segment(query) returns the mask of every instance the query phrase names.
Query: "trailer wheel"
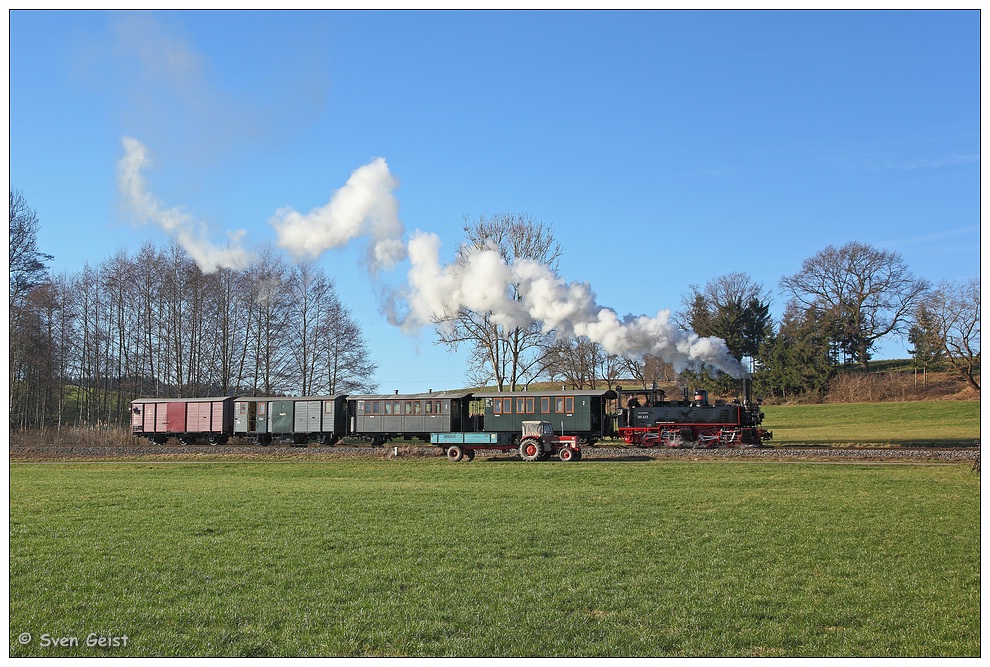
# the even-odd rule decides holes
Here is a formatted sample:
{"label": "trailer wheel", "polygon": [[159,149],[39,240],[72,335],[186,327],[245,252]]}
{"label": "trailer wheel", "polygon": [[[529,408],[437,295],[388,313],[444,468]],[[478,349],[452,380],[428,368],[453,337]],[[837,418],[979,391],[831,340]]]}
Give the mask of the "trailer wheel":
{"label": "trailer wheel", "polygon": [[464,457],[464,453],[461,447],[455,445],[448,448],[447,452],[447,456],[450,461],[455,463],[461,461]]}
{"label": "trailer wheel", "polygon": [[575,451],[569,448],[565,447],[558,452],[558,456],[560,460],[564,462],[568,462],[576,459]]}
{"label": "trailer wheel", "polygon": [[475,456],[475,451],[472,449],[464,449],[464,459],[469,462],[474,460]]}
{"label": "trailer wheel", "polygon": [[539,441],[534,438],[523,439],[519,447],[519,454],[522,459],[526,461],[535,461],[540,457],[541,453],[539,445]]}

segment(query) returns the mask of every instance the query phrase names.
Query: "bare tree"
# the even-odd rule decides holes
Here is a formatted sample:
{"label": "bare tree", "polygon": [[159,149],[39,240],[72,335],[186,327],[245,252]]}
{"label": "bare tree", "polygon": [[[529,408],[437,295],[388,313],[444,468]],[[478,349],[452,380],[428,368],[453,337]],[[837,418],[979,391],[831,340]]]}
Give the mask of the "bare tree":
{"label": "bare tree", "polygon": [[920,310],[924,312],[925,318],[919,318],[919,324],[928,324],[935,339],[941,344],[945,357],[964,378],[971,388],[980,391],[980,384],[975,380],[980,371],[981,302],[979,277],[960,282],[942,281],[926,298]]}
{"label": "bare tree", "polygon": [[253,373],[252,388],[255,394],[271,395],[288,391],[293,383],[291,377],[291,352],[289,344],[288,329],[290,318],[290,292],[287,288],[289,271],[282,257],[269,248],[261,253],[259,261],[252,270],[251,277]]}
{"label": "bare tree", "polygon": [[620,356],[607,354],[603,346],[583,336],[569,339],[558,339],[544,351],[543,362],[547,379],[551,382],[560,381],[565,382],[575,389],[598,389],[603,383],[610,389],[619,377],[621,366]]}
{"label": "bare tree", "polygon": [[[29,299],[31,292],[46,281],[48,272],[46,264],[53,257],[38,250],[37,237],[40,223],[36,213],[29,205],[25,197],[18,191],[12,190],[9,194],[10,205],[9,238],[9,276],[10,284],[8,317],[9,387],[8,406],[12,424],[15,420],[15,406],[22,411],[26,409],[26,395],[21,391],[28,388],[26,377],[36,372],[30,369],[33,363],[32,352],[38,342],[31,340],[31,332],[41,335],[36,322],[29,322],[34,316]],[[27,417],[26,413],[21,415],[21,423]]]}
{"label": "bare tree", "polygon": [[323,327],[324,335],[320,346],[325,357],[323,368],[326,381],[318,386],[326,394],[352,393],[363,393],[375,391],[377,385],[374,379],[377,365],[372,359],[359,325],[353,318],[349,310],[342,305],[332,288],[327,296],[326,318]]}
{"label": "bare tree", "polygon": [[290,325],[293,365],[302,395],[321,393],[333,394],[374,388],[373,376],[377,367],[371,360],[360,328],[338,299],[333,281],[314,262],[297,264],[292,271],[289,285],[292,296]]}
{"label": "bare tree", "polygon": [[647,355],[640,359],[621,359],[623,370],[634,378],[645,389],[659,382],[673,381],[675,375],[672,365],[653,355]]}
{"label": "bare tree", "polygon": [[865,370],[869,369],[870,352],[878,340],[907,326],[910,315],[929,287],[926,281],[914,277],[898,253],[880,250],[858,242],[851,242],[839,248],[830,246],[803,262],[800,272],[780,279],[781,287],[805,308],[817,308],[833,321],[842,325],[840,344],[845,352]]}
{"label": "bare tree", "polygon": [[46,262],[53,259],[52,255],[43,253],[38,249],[37,236],[40,226],[40,222],[35,211],[30,208],[26,199],[21,192],[15,190],[9,192],[10,204],[9,242],[10,312],[10,326],[15,327],[17,306],[26,296],[29,291],[43,282],[47,274]]}
{"label": "bare tree", "polygon": [[[550,334],[542,332],[540,326],[535,323],[527,327],[508,328],[493,321],[490,313],[476,311],[464,308],[457,312],[436,314],[433,319],[440,343],[454,350],[461,344],[469,344],[472,348],[467,378],[480,386],[492,381],[500,391],[504,389],[515,390],[518,384],[536,375],[543,369],[542,354],[550,339]],[[483,216],[473,222],[467,222],[464,228],[466,239],[460,250],[457,261],[464,262],[469,251],[494,247],[507,264],[523,259],[539,261],[555,271],[562,249],[554,237],[552,228],[527,216],[511,214],[499,214],[487,218]],[[510,298],[519,299],[518,286],[511,286]]]}

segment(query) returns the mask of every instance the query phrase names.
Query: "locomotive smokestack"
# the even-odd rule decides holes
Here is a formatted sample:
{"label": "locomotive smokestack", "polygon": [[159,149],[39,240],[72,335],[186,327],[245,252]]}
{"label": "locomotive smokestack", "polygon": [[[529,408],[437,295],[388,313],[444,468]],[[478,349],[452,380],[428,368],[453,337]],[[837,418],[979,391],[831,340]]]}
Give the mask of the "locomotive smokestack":
{"label": "locomotive smokestack", "polygon": [[751,393],[752,387],[752,380],[749,378],[742,378],[743,396],[743,405],[747,406],[751,404],[752,398]]}

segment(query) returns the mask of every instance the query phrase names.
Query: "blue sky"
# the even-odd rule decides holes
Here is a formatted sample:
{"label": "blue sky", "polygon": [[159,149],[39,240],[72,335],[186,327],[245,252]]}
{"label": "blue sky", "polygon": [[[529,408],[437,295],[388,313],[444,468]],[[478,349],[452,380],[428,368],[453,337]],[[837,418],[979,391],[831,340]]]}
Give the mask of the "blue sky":
{"label": "blue sky", "polygon": [[[591,284],[599,303],[625,316],[678,308],[691,287],[736,270],[746,272],[771,292],[778,317],[785,306],[777,282],[827,245],[858,241],[900,253],[914,273],[936,282],[980,275],[980,19],[978,11],[920,12],[234,12],[12,11],[10,21],[10,186],[22,191],[41,219],[40,247],[55,256],[54,270],[73,272],[151,240],[163,246],[169,236],[159,226],[138,223],[116,181],[126,136],[140,141],[152,160],[142,171],[145,188],[165,208],[179,208],[207,227],[210,240],[221,245],[237,229],[247,250],[277,243],[271,220],[281,208],[306,213],[325,205],[358,169],[381,157],[398,184],[393,193],[406,234],[419,230],[439,236],[443,261],[449,261],[463,236],[464,219],[505,212],[525,214],[552,225],[564,249],[560,277]],[[360,238],[319,256],[376,353],[380,390],[415,391],[463,386],[463,356],[437,347],[429,327],[410,335],[389,324],[380,311],[379,288],[362,266],[367,244]],[[402,263],[378,277],[389,287],[405,284]],[[906,344],[892,338],[878,356],[905,356]]]}

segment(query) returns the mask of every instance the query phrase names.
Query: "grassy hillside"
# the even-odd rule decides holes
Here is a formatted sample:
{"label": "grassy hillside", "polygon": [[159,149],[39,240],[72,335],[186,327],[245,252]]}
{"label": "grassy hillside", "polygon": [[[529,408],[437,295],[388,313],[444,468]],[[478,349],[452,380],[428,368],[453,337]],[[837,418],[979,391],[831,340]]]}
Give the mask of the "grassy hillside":
{"label": "grassy hillside", "polygon": [[774,432],[772,444],[878,444],[907,446],[916,445],[970,445],[978,443],[980,438],[980,401],[914,401],[910,402],[826,404],[816,405],[764,406],[764,427]]}

